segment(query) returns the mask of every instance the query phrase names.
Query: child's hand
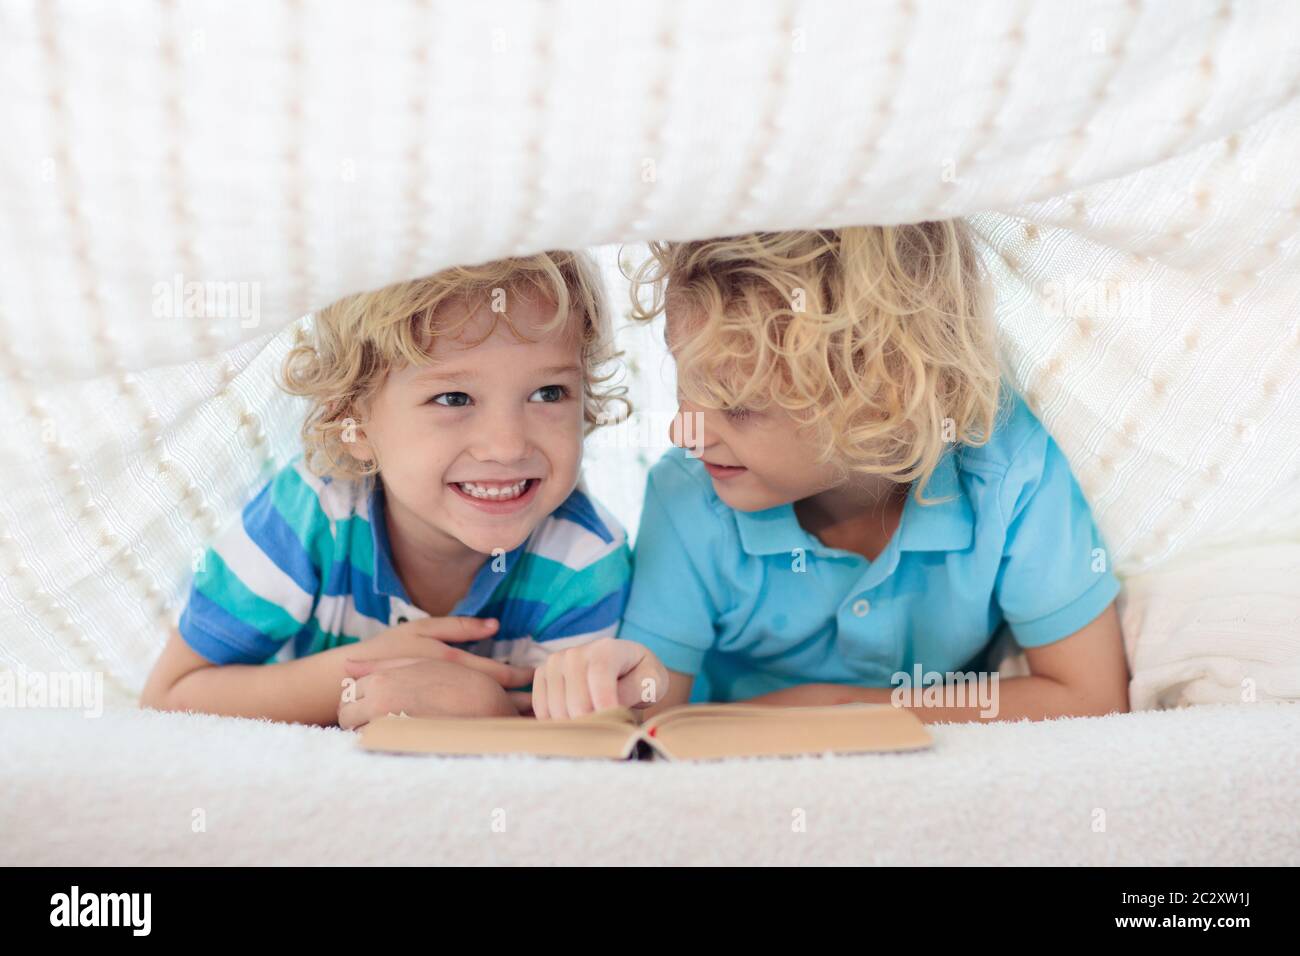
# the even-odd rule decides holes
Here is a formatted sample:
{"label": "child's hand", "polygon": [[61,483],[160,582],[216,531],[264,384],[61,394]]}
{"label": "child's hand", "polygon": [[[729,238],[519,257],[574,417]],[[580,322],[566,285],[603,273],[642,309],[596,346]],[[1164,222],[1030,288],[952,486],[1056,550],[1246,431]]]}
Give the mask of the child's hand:
{"label": "child's hand", "polygon": [[605,638],[557,652],[540,665],[533,676],[532,709],[537,719],[565,719],[619,706],[635,708],[647,707],[662,699],[668,688],[669,674],[657,657],[645,647],[632,641]]}
{"label": "child's hand", "polygon": [[495,634],[498,626],[496,620],[468,617],[433,617],[413,620],[387,629],[366,640],[348,645],[342,655],[349,660],[364,661],[399,658],[406,659],[425,659],[453,663],[489,676],[504,688],[526,686],[532,676],[531,669],[511,665],[455,647],[452,643],[475,642]]}
{"label": "child's hand", "polygon": [[[445,660],[395,659],[345,662],[345,670],[356,682],[343,690],[338,711],[338,725],[345,729],[357,729],[375,718],[402,713],[412,717],[444,717],[519,716],[519,708],[527,706],[528,694],[521,692],[509,693],[492,676]],[[525,676],[513,686],[525,685],[531,675],[526,669],[522,669]]]}

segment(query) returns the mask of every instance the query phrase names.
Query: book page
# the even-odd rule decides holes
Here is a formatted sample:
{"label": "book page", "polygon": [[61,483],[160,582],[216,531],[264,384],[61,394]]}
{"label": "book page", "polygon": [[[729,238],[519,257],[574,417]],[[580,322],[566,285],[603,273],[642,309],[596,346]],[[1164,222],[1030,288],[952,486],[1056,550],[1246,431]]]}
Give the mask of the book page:
{"label": "book page", "polygon": [[758,705],[692,705],[665,711],[641,727],[642,732],[660,754],[675,759],[714,759],[731,756],[789,756],[830,752],[846,754],[911,750],[930,746],[933,740],[918,717],[908,710],[887,704],[855,704],[821,707],[770,707]]}

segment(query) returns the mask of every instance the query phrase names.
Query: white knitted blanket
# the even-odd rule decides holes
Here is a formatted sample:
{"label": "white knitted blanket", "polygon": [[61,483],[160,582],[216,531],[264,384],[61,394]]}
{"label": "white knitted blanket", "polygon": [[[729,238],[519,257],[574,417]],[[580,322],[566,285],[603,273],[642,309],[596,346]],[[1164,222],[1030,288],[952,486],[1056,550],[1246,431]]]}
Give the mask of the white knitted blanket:
{"label": "white knitted blanket", "polygon": [[[1300,539],[1300,270],[1300,10],[1290,2],[1199,0],[1035,4],[1008,0],[836,0],[725,4],[615,0],[355,3],[223,0],[128,5],[0,0],[0,182],[0,407],[8,413],[0,490],[0,667],[17,671],[99,671],[111,701],[133,701],[183,596],[195,553],[295,446],[297,407],[270,380],[294,321],[338,296],[450,265],[552,247],[971,215],[999,285],[999,336],[1010,375],[1069,456],[1129,589],[1130,641],[1151,641],[1139,706],[1243,698],[1246,688],[1292,687],[1300,609],[1293,548]],[[1152,577],[1198,557],[1227,561],[1237,572]],[[1270,585],[1262,592],[1244,570],[1264,566]]]}

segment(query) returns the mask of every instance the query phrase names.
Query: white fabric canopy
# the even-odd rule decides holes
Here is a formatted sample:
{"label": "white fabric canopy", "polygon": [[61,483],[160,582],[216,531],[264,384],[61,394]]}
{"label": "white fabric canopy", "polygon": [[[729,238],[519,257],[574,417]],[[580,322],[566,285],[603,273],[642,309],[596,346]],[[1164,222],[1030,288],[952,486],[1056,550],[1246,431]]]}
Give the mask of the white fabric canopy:
{"label": "white fabric canopy", "polygon": [[[125,5],[7,0],[0,4],[0,182],[0,403],[11,421],[0,479],[0,667],[103,671],[111,699],[129,701],[139,689],[187,586],[193,557],[274,468],[295,452],[301,405],[278,392],[271,379],[298,318],[340,296],[452,265],[544,249],[776,229],[972,216],[998,286],[1000,341],[1010,376],[1070,458],[1124,579],[1167,575],[1124,613],[1128,640],[1157,641],[1194,631],[1203,638],[1263,635],[1265,662],[1295,664],[1300,588],[1294,549],[1270,547],[1300,541],[1300,12],[1289,2],[786,2],[746,4],[579,2],[312,4],[275,0]],[[1228,552],[1246,569],[1267,555],[1275,583],[1232,625],[1203,612],[1254,588],[1248,575],[1178,578],[1169,572]],[[587,467],[595,492],[634,501],[636,468]],[[645,412],[661,397],[656,361],[643,361],[630,383]],[[1235,701],[1237,673],[1215,685]]]}

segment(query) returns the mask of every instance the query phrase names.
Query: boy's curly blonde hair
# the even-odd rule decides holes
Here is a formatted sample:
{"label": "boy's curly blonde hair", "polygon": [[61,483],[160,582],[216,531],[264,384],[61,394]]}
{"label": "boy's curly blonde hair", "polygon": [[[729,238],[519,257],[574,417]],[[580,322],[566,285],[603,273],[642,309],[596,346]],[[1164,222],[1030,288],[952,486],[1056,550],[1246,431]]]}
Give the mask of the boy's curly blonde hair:
{"label": "boy's curly blonde hair", "polygon": [[[999,405],[1001,375],[990,316],[988,285],[967,224],[960,219],[907,225],[757,233],[703,241],[650,243],[650,256],[632,273],[633,320],[649,321],[671,304],[690,315],[685,331],[674,342],[680,392],[702,407],[763,409],[774,403],[814,428],[821,447],[819,463],[833,462],[849,472],[884,476],[898,482],[915,482],[918,504],[940,503],[920,494],[949,443],[983,445],[993,432]],[[648,304],[640,293],[647,284],[652,292]]]}
{"label": "boy's curly blonde hair", "polygon": [[525,339],[510,318],[509,303],[520,297],[555,304],[555,316],[540,328],[545,335],[581,321],[585,433],[622,417],[609,411],[610,405],[621,404],[623,417],[632,411],[623,386],[605,386],[618,369],[601,370],[622,354],[613,348],[611,319],[598,266],[583,252],[550,251],[531,256],[505,259],[477,266],[455,267],[424,277],[343,298],[315,314],[310,335],[299,329],[294,346],[283,359],[278,385],[291,394],[309,398],[312,404],[301,429],[305,464],[316,475],[343,478],[360,478],[378,473],[376,461],[360,462],[343,448],[344,437],[393,368],[431,363],[437,338],[458,336],[477,306],[487,302],[518,338]]}

